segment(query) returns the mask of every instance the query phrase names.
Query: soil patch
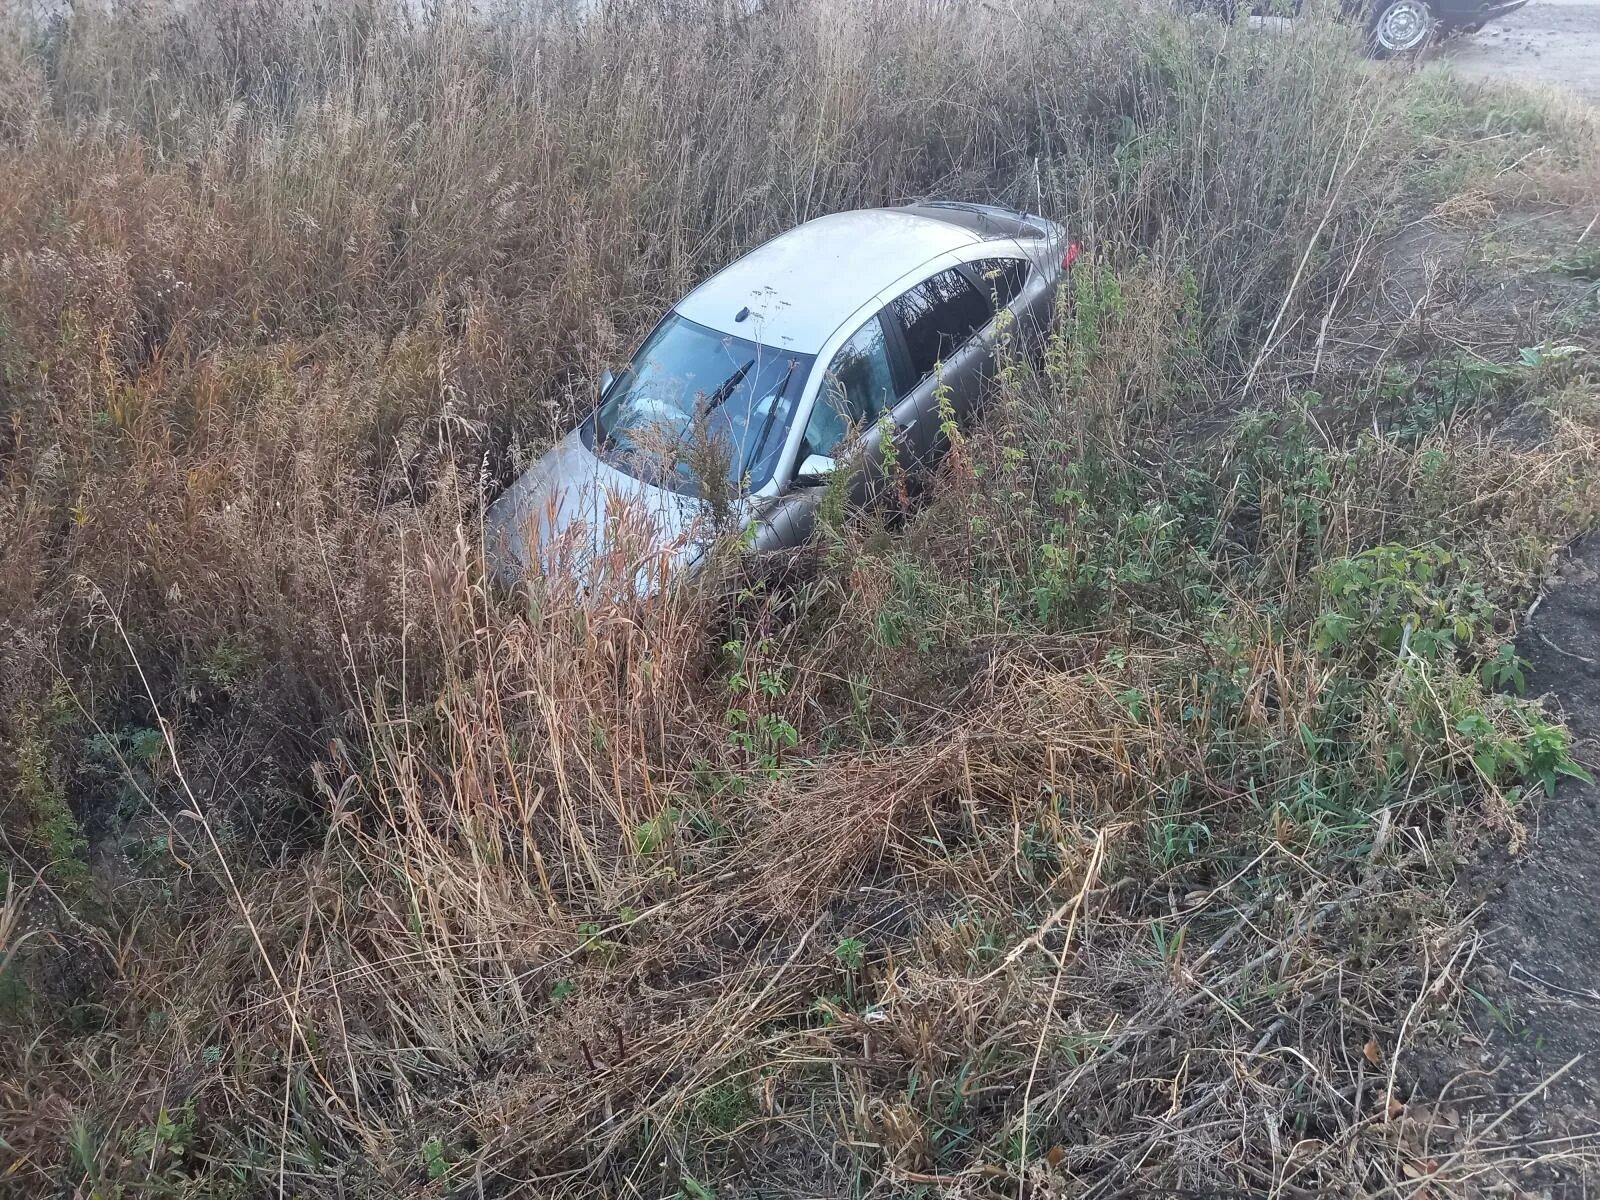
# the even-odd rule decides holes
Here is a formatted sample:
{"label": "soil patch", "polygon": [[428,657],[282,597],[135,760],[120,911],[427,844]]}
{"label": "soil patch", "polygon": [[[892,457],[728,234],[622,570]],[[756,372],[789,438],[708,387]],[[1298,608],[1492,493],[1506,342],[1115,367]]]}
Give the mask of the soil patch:
{"label": "soil patch", "polygon": [[[1532,1098],[1515,1116],[1511,1126],[1524,1144],[1545,1143],[1569,1152],[1600,1138],[1600,787],[1569,782],[1532,817],[1527,850],[1511,860],[1482,865],[1467,887],[1485,902],[1481,924],[1489,940],[1473,988],[1481,1008],[1483,1047],[1477,1067],[1493,1078],[1493,1098],[1502,1108],[1532,1093]],[[1533,687],[1555,696],[1578,743],[1578,757],[1592,768],[1600,761],[1600,537],[1590,537],[1574,547],[1518,642],[1519,653],[1532,664]],[[1588,1181],[1556,1175],[1554,1195],[1579,1194]]]}

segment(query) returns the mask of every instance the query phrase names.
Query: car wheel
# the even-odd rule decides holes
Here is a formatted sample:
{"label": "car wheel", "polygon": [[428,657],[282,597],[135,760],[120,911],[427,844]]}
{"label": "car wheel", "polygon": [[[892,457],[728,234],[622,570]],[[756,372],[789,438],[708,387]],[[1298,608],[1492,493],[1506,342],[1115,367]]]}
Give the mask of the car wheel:
{"label": "car wheel", "polygon": [[1427,0],[1376,0],[1368,22],[1369,43],[1374,56],[1381,58],[1399,57],[1417,53],[1426,46],[1433,36],[1437,22]]}

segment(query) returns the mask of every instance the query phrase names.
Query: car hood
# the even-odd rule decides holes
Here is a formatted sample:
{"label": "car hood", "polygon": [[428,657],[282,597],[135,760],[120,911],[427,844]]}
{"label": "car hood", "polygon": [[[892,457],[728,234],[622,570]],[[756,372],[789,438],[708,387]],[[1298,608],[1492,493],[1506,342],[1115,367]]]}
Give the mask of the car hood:
{"label": "car hood", "polygon": [[585,591],[623,592],[638,595],[653,593],[669,575],[693,567],[714,537],[705,502],[649,483],[615,469],[593,454],[574,430],[532,466],[490,507],[485,519],[486,553],[491,573],[501,582],[510,585],[536,574],[566,573]]}

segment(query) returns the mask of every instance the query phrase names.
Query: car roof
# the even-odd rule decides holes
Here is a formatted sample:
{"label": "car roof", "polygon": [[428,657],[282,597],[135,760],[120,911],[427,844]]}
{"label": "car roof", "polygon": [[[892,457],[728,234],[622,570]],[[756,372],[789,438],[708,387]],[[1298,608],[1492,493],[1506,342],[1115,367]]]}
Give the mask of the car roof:
{"label": "car roof", "polygon": [[1029,240],[1046,237],[1049,225],[1037,217],[994,205],[948,201],[928,201],[920,204],[908,205],[898,211],[925,216],[966,228],[986,240],[1001,239]]}
{"label": "car roof", "polygon": [[[846,319],[917,267],[943,255],[987,240],[971,229],[930,214],[906,209],[873,209],[840,213],[813,219],[777,237],[739,259],[687,295],[675,308],[680,315],[716,331],[815,355]],[[742,321],[737,315],[746,308],[749,312]]]}

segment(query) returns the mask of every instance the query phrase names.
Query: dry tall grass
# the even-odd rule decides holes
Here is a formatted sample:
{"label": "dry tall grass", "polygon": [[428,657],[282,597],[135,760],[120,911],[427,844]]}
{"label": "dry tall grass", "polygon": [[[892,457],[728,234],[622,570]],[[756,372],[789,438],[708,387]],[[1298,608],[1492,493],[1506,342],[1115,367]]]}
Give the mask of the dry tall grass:
{"label": "dry tall grass", "polygon": [[[1143,1195],[1160,1186],[1306,1195],[1461,1188],[1505,1157],[1486,1142],[1431,1156],[1416,1125],[1428,1083],[1413,1050],[1446,1046],[1463,1016],[1461,918],[1437,882],[1461,829],[1507,828],[1519,791],[1568,761],[1560,729],[1487,685],[1521,591],[1593,512],[1589,361],[1570,356],[1450,382],[1433,327],[1373,327],[1367,299],[1383,241],[1425,201],[1416,164],[1459,162],[1450,91],[1363,63],[1344,30],[1310,19],[1271,39],[1142,3],[594,4],[475,11],[261,3],[117,6],[14,27],[0,72],[0,358],[5,398],[0,716],[15,752],[0,768],[10,860],[0,926],[5,1180],[23,1192],[89,1195]],[[871,515],[830,527],[778,588],[739,566],[646,605],[579,605],[560,582],[511,598],[482,583],[480,503],[586,405],[590,382],[677,293],[737,251],[815,213],[938,194],[1045,206],[1093,248],[1042,374],[1008,370],[990,423],[961,445],[921,513]],[[1538,418],[1510,440],[1497,422],[1514,405]]]}

